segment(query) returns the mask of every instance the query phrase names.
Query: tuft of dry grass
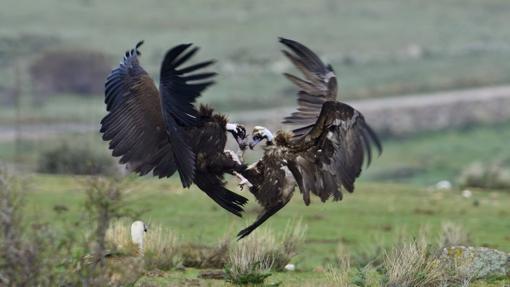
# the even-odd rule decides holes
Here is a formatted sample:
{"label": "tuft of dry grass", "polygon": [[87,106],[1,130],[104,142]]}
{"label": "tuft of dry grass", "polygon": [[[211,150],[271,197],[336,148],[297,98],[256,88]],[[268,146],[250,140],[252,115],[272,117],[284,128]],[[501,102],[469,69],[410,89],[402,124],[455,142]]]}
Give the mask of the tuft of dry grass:
{"label": "tuft of dry grass", "polygon": [[438,259],[434,257],[426,233],[422,230],[417,238],[409,239],[400,239],[387,253],[385,257],[384,264],[388,280],[387,286],[410,287],[440,286],[444,280],[444,271]]}
{"label": "tuft of dry grass", "polygon": [[164,270],[168,270],[177,265],[180,261],[178,240],[176,235],[169,230],[164,228],[160,225],[151,225],[145,236],[144,243],[143,253],[145,264],[145,268],[148,270],[157,269]]}
{"label": "tuft of dry grass", "polygon": [[441,227],[441,232],[438,240],[438,244],[441,249],[444,248],[454,246],[460,246],[458,245],[466,246],[470,244],[471,242],[469,235],[463,228],[462,226],[455,224],[451,222],[444,222]]}
{"label": "tuft of dry grass", "polygon": [[274,261],[273,255],[275,250],[276,240],[272,233],[265,229],[264,229],[238,242],[232,250],[229,256],[228,266],[226,269],[226,280],[235,284],[261,284],[270,275],[270,271],[273,265]]}
{"label": "tuft of dry grass", "polygon": [[277,241],[281,242],[280,246],[275,248],[272,255],[273,259],[273,269],[277,271],[282,271],[287,264],[291,261],[291,259],[297,255],[299,249],[302,245],[304,243],[307,226],[303,224],[301,220],[295,223],[291,222],[288,223],[282,236]]}
{"label": "tuft of dry grass", "polygon": [[289,223],[281,237],[276,237],[272,232],[267,229],[263,229],[237,242],[231,250],[226,269],[226,280],[236,284],[260,284],[269,276],[271,270],[280,271],[284,268],[297,253],[300,245],[304,242],[304,238],[306,227],[300,221],[295,224]]}
{"label": "tuft of dry grass", "polygon": [[339,244],[337,248],[336,255],[336,266],[329,266],[327,270],[326,276],[330,282],[332,282],[335,286],[339,286],[343,287],[352,286],[352,279],[351,258],[351,254],[348,248],[343,244]]}

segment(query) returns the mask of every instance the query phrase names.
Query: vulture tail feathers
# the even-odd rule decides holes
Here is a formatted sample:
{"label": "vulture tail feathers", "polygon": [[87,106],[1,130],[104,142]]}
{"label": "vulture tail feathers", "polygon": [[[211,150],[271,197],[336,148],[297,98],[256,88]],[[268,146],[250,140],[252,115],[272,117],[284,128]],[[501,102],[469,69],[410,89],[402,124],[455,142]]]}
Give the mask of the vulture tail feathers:
{"label": "vulture tail feathers", "polygon": [[195,179],[195,184],[212,199],[219,205],[226,210],[237,216],[242,217],[243,207],[248,201],[246,198],[231,191],[225,188],[223,184],[220,179],[213,175],[197,172]]}
{"label": "vulture tail feathers", "polygon": [[246,228],[240,231],[237,235],[238,240],[240,240],[247,236],[268,219],[286,205],[286,203],[278,203],[278,204],[265,211],[255,222]]}

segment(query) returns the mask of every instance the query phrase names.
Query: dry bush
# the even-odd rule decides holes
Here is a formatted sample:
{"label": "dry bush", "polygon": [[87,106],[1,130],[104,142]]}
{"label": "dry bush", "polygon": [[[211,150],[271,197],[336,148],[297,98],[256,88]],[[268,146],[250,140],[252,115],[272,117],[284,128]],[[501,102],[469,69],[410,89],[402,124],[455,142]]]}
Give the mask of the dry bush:
{"label": "dry bush", "polygon": [[461,245],[469,242],[469,237],[462,227],[451,223],[444,223],[439,237],[435,240],[428,234],[427,229],[422,229],[417,238],[411,238],[406,233],[401,233],[396,243],[389,247],[383,247],[382,242],[377,242],[374,247],[363,250],[361,256],[357,253],[351,254],[349,248],[342,244],[338,246],[336,254],[336,265],[328,267],[327,277],[333,286],[360,286],[417,287],[468,286],[474,277],[469,271],[469,262],[455,262],[454,266],[446,265],[439,257],[444,246]]}
{"label": "dry bush", "polygon": [[378,268],[383,265],[386,252],[387,252],[387,248],[382,241],[379,240],[373,243],[365,245],[364,247],[358,250],[351,255],[351,260],[353,265],[357,267],[373,266]]}
{"label": "dry bush", "polygon": [[54,270],[58,264],[57,260],[53,257],[54,248],[51,244],[53,240],[53,235],[47,225],[35,223],[27,227],[23,223],[23,213],[25,205],[25,197],[27,190],[27,186],[25,182],[9,175],[0,169],[0,224],[1,228],[0,237],[0,286],[49,286],[53,284],[57,281],[57,274]]}
{"label": "dry bush", "polygon": [[[106,231],[111,221],[134,212],[125,208],[124,198],[127,191],[125,184],[112,179],[96,178],[87,180],[85,208],[89,220],[81,220],[68,226],[64,220],[62,229],[50,224],[33,223],[25,226],[27,220],[23,218],[24,210],[24,199],[27,188],[22,181],[6,175],[0,171],[0,223],[2,227],[0,234],[0,286],[124,286],[132,284],[140,277],[144,267],[137,258],[129,258],[119,257],[115,249],[109,249],[106,240]],[[79,232],[87,229],[91,232]],[[65,211],[59,210],[59,214]]]}
{"label": "dry bush", "polygon": [[449,222],[444,222],[441,227],[441,232],[439,236],[438,244],[441,249],[446,247],[457,246],[461,245],[466,246],[470,244],[471,242],[469,235],[463,228],[462,226]]}
{"label": "dry bush", "polygon": [[144,245],[143,250],[145,266],[147,270],[157,269],[164,270],[168,270],[176,266],[178,262],[180,262],[178,241],[175,234],[163,228],[159,225],[151,225],[144,239]]}
{"label": "dry bush", "polygon": [[53,93],[69,93],[81,95],[102,95],[104,87],[104,80],[111,69],[111,59],[99,51],[80,49],[73,50],[69,49],[64,50],[56,50],[43,52],[30,66],[30,74],[36,94],[46,96]]}
{"label": "dry bush", "polygon": [[130,228],[130,223],[126,220],[117,220],[112,222],[107,230],[106,234],[106,238],[107,246],[111,246],[111,248],[116,250],[119,254],[132,255],[141,255],[138,245],[133,243],[131,239]]}
{"label": "dry bush", "polygon": [[343,244],[339,244],[337,248],[336,255],[336,266],[332,266],[328,267],[326,275],[329,282],[331,282],[336,286],[346,287],[350,286],[354,286],[352,283],[351,255],[351,254],[347,247]]}
{"label": "dry bush", "polygon": [[304,236],[306,228],[300,221],[295,224],[288,224],[284,233],[280,238],[276,237],[273,233],[266,229],[263,229],[239,241],[231,250],[226,270],[226,280],[237,284],[261,284],[269,275],[271,270],[280,271],[285,267],[296,254],[299,247],[304,241]]}
{"label": "dry bush", "polygon": [[274,261],[273,255],[276,245],[276,240],[272,233],[267,230],[259,230],[259,231],[238,242],[233,248],[230,254],[227,268],[226,269],[226,280],[235,284],[262,284],[266,278],[270,276],[270,271]]}
{"label": "dry bush", "polygon": [[384,280],[384,275],[380,273],[376,267],[370,263],[363,265],[358,265],[361,263],[354,262],[355,258],[344,244],[339,244],[336,253],[336,264],[327,268],[327,275],[328,281],[332,282],[334,286],[353,286],[376,287],[381,286]]}
{"label": "dry bush", "polygon": [[83,285],[96,286],[123,286],[131,284],[140,276],[142,271],[141,266],[137,260],[130,258],[126,258],[111,245],[107,242],[107,235],[110,224],[123,217],[138,216],[137,212],[127,208],[126,196],[130,193],[129,182],[113,178],[95,177],[91,177],[86,180],[86,186],[85,190],[86,198],[84,205],[89,221],[88,230],[91,230],[86,239],[86,249],[89,250],[89,254],[79,262],[77,271],[80,275],[81,279]]}
{"label": "dry bush", "polygon": [[411,287],[440,286],[444,280],[444,273],[441,264],[433,254],[426,234],[422,231],[417,239],[400,239],[387,253],[384,261],[384,265],[387,275],[388,281],[387,286]]}
{"label": "dry bush", "polygon": [[71,144],[65,142],[44,152],[39,156],[38,167],[39,172],[54,174],[66,174],[89,175],[115,175],[118,171],[115,163],[111,156],[104,152],[92,149],[92,148],[82,144]]}
{"label": "dry bush", "polygon": [[510,166],[503,161],[498,161],[500,160],[485,164],[478,162],[473,163],[466,167],[461,173],[458,180],[460,186],[465,187],[473,187],[491,189],[510,189]]}

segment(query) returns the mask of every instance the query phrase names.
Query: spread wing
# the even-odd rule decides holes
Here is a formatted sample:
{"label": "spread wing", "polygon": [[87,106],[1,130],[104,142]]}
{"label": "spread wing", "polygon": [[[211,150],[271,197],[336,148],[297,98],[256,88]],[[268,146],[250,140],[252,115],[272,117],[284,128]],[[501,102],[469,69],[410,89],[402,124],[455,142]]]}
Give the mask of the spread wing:
{"label": "spread wing", "polygon": [[127,164],[128,168],[140,174],[146,174],[152,170],[154,175],[161,177],[170,176],[178,169],[184,186],[189,186],[193,178],[195,156],[183,139],[180,125],[193,124],[193,113],[188,110],[178,111],[176,107],[183,107],[173,103],[186,103],[197,98],[183,96],[180,100],[180,94],[190,90],[190,94],[197,90],[193,87],[188,88],[186,78],[182,79],[182,75],[197,70],[192,66],[175,72],[175,67],[179,66],[184,61],[170,61],[183,53],[174,53],[179,46],[168,52],[164,62],[165,76],[172,75],[178,79],[169,80],[170,76],[164,78],[167,86],[177,87],[170,91],[165,91],[162,98],[153,81],[147,73],[140,65],[138,59],[140,53],[138,49],[143,42],[139,42],[134,49],[127,51],[119,66],[113,70],[107,78],[105,85],[105,102],[108,113],[101,121],[101,132],[105,141],[110,141],[109,147],[112,151],[113,156],[120,157],[120,162]]}
{"label": "spread wing", "polygon": [[337,92],[337,82],[335,73],[330,65],[325,65],[317,55],[305,46],[295,41],[287,39],[280,38],[280,43],[284,44],[290,51],[284,50],[282,52],[302,73],[305,79],[302,79],[287,73],[283,74],[300,89],[297,100],[298,104],[297,111],[284,119],[283,123],[302,126],[293,131],[295,139],[299,138],[311,130],[318,118],[323,104],[328,101],[332,101],[336,100]]}
{"label": "spread wing", "polygon": [[167,133],[172,147],[173,154],[183,186],[186,187],[190,186],[194,177],[196,157],[191,147],[188,143],[191,139],[187,139],[183,127],[188,127],[197,124],[198,120],[198,112],[193,105],[195,101],[207,87],[214,83],[211,79],[216,74],[209,72],[202,72],[201,69],[209,66],[215,61],[207,61],[185,67],[181,66],[187,61],[198,51],[198,47],[194,47],[188,50],[193,44],[181,44],[171,49],[167,52],[161,65],[160,82],[160,87],[162,114],[166,124]]}
{"label": "spread wing", "polygon": [[143,42],[139,42],[134,49],[127,51],[119,66],[108,75],[105,85],[105,102],[108,113],[101,121],[101,130],[103,140],[110,141],[109,146],[113,156],[120,157],[120,163],[127,164],[129,169],[142,175],[146,174],[152,170],[154,174],[161,177],[170,176],[176,171],[177,167],[175,163],[166,131],[166,126],[162,117],[159,93],[152,79],[139,64],[138,57],[140,53],[138,49]]}
{"label": "spread wing", "polygon": [[323,106],[318,120],[309,133],[293,144],[294,156],[289,162],[289,168],[292,172],[301,191],[306,204],[310,204],[310,192],[315,194],[325,201],[332,195],[336,201],[342,198],[342,187],[353,193],[355,180],[361,173],[364,161],[369,165],[372,157],[372,149],[374,145],[380,155],[382,151],[382,146],[375,132],[369,127],[361,113],[350,106],[339,102],[327,102]]}

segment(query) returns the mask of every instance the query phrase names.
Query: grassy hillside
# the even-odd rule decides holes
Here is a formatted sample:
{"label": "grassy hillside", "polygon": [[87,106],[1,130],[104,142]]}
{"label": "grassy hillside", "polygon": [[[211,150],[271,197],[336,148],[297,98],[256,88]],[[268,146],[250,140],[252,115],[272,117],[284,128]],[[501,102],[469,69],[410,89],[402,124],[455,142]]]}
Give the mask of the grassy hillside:
{"label": "grassy hillside", "polygon": [[[216,68],[220,73],[217,85],[209,90],[202,100],[226,110],[286,105],[294,101],[293,92],[288,90],[289,85],[280,74],[290,68],[280,53],[276,38],[282,36],[294,38],[308,44],[332,63],[340,76],[343,96],[351,98],[370,97],[505,83],[510,82],[510,63],[506,60],[510,55],[510,28],[506,25],[510,2],[503,0],[475,1],[419,1],[387,0],[374,2],[356,1],[231,1],[146,1],[46,0],[28,4],[23,1],[2,0],[0,15],[0,59],[7,63],[0,74],[0,85],[9,86],[13,84],[16,62],[23,69],[46,48],[88,48],[101,51],[111,56],[112,64],[117,62],[124,50],[131,47],[140,39],[145,39],[143,63],[151,73],[157,76],[160,61],[166,49],[180,42],[194,42],[203,47],[200,58],[214,58],[218,60]],[[26,107],[22,114],[29,116],[38,110]],[[24,91],[29,94],[30,84],[24,75]],[[89,105],[94,109],[99,106],[96,101],[90,101]],[[22,41],[13,49],[8,43]],[[27,45],[39,41],[45,45]],[[73,109],[73,105],[63,105],[67,108]]]}

